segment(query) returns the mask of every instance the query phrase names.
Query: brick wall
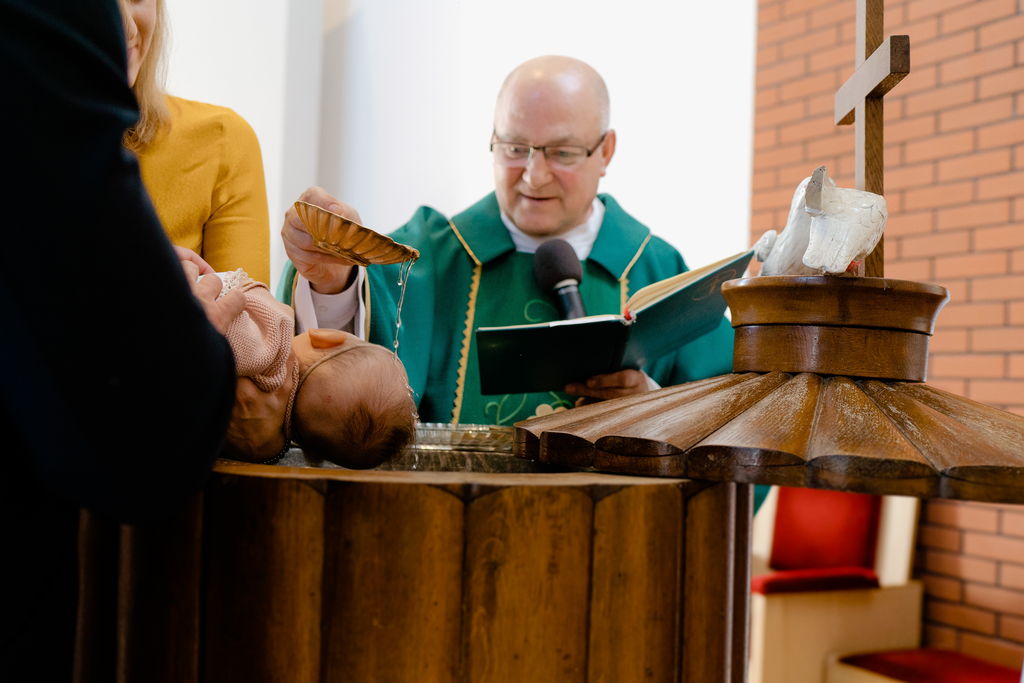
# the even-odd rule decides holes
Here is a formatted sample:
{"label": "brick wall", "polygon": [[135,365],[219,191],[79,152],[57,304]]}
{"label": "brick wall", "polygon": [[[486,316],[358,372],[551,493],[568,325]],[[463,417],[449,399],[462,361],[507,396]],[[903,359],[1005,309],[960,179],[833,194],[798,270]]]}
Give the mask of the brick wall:
{"label": "brick wall", "polygon": [[927,642],[933,646],[961,650],[980,657],[1020,668],[1024,654],[1024,506],[1003,506],[945,501],[930,501],[925,507],[919,531],[917,567],[926,589],[924,632]]}
{"label": "brick wall", "polygon": [[[886,193],[890,215],[886,233],[886,276],[939,283],[950,290],[952,299],[940,315],[931,346],[929,384],[1024,415],[1024,0],[886,0],[886,34],[910,34],[912,73],[886,97]],[[833,94],[853,71],[855,0],[760,0],[751,237],[784,226],[794,186],[819,164],[825,163],[838,184],[853,187],[853,128],[832,125]],[[1017,667],[1024,657],[1024,507],[932,501],[924,505],[916,565],[927,589],[925,631],[928,644],[956,649]]]}

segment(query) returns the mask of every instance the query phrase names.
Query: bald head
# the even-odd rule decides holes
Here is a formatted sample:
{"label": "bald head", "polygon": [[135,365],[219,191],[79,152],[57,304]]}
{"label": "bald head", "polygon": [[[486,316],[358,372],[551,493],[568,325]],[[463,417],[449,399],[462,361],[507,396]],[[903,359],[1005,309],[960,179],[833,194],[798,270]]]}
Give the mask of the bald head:
{"label": "bald head", "polygon": [[501,116],[516,115],[516,109],[526,105],[553,106],[560,103],[576,107],[578,112],[586,112],[586,123],[593,125],[599,134],[609,128],[610,104],[607,88],[600,74],[585,62],[570,57],[549,55],[531,59],[519,65],[505,79],[498,95],[495,113],[496,127]]}
{"label": "bald head", "polygon": [[[558,56],[546,56],[529,60],[518,67],[507,77],[500,90],[495,110],[492,142],[502,142],[494,156],[495,193],[502,212],[523,232],[541,238],[558,236],[585,222],[592,212],[599,182],[614,154],[617,134],[609,128],[609,98],[603,79],[592,67],[576,59]],[[507,152],[510,145],[531,148],[528,157],[511,158]],[[555,158],[548,156],[553,149]],[[568,149],[568,155],[559,155]]]}

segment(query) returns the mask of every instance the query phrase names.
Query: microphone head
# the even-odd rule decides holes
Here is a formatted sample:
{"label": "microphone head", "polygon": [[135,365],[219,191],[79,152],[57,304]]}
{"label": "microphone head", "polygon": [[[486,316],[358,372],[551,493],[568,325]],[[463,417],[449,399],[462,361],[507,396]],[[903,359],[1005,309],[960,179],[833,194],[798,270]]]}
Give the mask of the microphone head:
{"label": "microphone head", "polygon": [[541,244],[534,255],[533,269],[535,278],[542,290],[547,291],[554,289],[555,285],[563,280],[570,279],[575,280],[578,284],[582,279],[582,265],[573,248],[563,239],[552,239]]}

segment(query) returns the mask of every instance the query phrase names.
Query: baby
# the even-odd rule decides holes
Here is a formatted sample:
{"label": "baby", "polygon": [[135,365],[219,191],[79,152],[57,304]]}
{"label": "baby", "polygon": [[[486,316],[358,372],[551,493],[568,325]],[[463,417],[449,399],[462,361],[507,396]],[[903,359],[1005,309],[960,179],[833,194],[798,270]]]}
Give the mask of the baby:
{"label": "baby", "polygon": [[294,337],[293,309],[276,301],[265,285],[249,278],[241,270],[217,275],[225,282],[221,296],[236,288],[244,292],[245,308],[229,325],[225,333],[235,355],[239,382],[225,449],[228,455],[244,460],[273,461],[294,440],[312,460],[328,460],[348,468],[373,468],[395,454],[413,438],[416,413],[404,368],[391,351],[341,331],[315,329]]}

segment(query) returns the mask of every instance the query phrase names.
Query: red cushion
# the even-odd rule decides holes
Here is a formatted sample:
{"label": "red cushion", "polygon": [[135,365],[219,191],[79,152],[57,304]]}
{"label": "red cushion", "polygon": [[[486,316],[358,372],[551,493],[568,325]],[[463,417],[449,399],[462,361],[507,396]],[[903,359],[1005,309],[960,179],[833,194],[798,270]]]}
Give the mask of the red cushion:
{"label": "red cushion", "polygon": [[924,648],[920,649],[861,654],[844,657],[839,661],[907,683],[1021,683],[1020,672],[967,655],[957,652]]}
{"label": "red cushion", "polygon": [[860,567],[839,567],[835,568],[787,570],[752,577],[751,590],[756,593],[765,594],[790,593],[869,588],[879,588],[879,581],[874,571]]}
{"label": "red cushion", "polygon": [[775,521],[772,551],[769,566],[780,570],[855,566],[873,569],[880,507],[880,497],[871,495],[798,488],[780,488]]}

